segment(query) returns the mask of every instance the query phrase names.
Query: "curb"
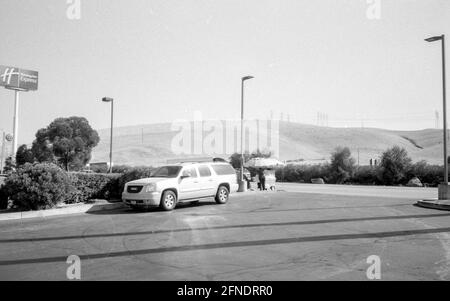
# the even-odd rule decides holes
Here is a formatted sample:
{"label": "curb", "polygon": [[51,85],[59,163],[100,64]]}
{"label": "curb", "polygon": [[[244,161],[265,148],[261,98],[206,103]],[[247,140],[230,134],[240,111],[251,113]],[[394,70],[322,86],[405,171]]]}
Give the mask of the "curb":
{"label": "curb", "polygon": [[69,215],[74,214],[87,213],[110,210],[119,209],[127,207],[126,205],[121,202],[111,203],[87,204],[81,204],[59,208],[45,210],[33,211],[16,212],[6,213],[0,213],[0,221],[18,220],[34,218],[43,218],[57,216]]}
{"label": "curb", "polygon": [[450,201],[448,200],[441,200],[434,199],[430,200],[419,200],[416,204],[417,206],[425,208],[433,209],[450,211]]}

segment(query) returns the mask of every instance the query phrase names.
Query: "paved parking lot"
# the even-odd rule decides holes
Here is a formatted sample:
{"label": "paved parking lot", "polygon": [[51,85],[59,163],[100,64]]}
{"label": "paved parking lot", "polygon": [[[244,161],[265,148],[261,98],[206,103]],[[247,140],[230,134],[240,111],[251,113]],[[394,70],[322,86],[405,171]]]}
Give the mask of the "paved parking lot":
{"label": "paved parking lot", "polygon": [[81,258],[81,280],[337,280],[366,280],[367,258],[372,255],[380,256],[382,280],[450,280],[450,212],[429,210],[413,206],[417,199],[435,197],[436,189],[367,187],[350,186],[283,184],[278,192],[252,192],[234,195],[227,205],[218,205],[209,201],[196,205],[184,205],[172,212],[151,211],[137,212],[125,209],[100,213],[18,221],[0,222],[0,280],[66,280],[67,256],[76,255]]}

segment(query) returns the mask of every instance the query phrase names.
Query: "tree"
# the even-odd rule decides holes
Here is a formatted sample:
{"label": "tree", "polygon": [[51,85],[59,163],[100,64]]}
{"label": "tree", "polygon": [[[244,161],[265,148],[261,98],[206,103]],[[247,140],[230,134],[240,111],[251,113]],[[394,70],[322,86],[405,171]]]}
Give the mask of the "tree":
{"label": "tree", "polygon": [[58,118],[51,123],[47,128],[41,129],[37,132],[35,141],[33,142],[32,151],[34,155],[39,162],[57,162],[63,166],[66,170],[73,169],[78,170],[84,167],[90,161],[92,149],[97,145],[100,140],[97,131],[91,128],[86,118],[80,117],[71,117],[69,118]]}
{"label": "tree", "polygon": [[405,178],[406,174],[410,167],[412,161],[405,149],[398,146],[395,146],[383,152],[381,159],[380,166],[380,180],[385,184],[389,185],[398,184],[402,182]]}
{"label": "tree", "polygon": [[[258,158],[256,157],[263,158],[270,158],[272,154],[269,152],[263,151],[262,153],[259,149],[250,154],[247,152],[244,153],[244,162],[246,162],[253,158]],[[239,153],[235,153],[230,156],[230,163],[233,167],[233,168],[237,169],[241,167],[241,154]]]}
{"label": "tree", "polygon": [[8,174],[15,170],[15,163],[13,161],[12,156],[8,156],[5,160],[4,164],[4,168],[3,172],[7,174]]}
{"label": "tree", "polygon": [[337,147],[331,156],[331,163],[329,167],[331,179],[337,184],[341,184],[345,182],[353,176],[355,169],[355,160],[351,156],[351,150],[347,147]]}
{"label": "tree", "polygon": [[56,163],[53,152],[52,153],[51,144],[49,140],[48,141],[47,129],[41,129],[35,134],[36,138],[34,141],[32,145],[32,150],[33,154],[38,162],[52,162]]}
{"label": "tree", "polygon": [[26,163],[33,163],[35,160],[34,155],[31,149],[28,149],[27,145],[24,144],[19,147],[16,153],[16,166],[18,167],[23,165]]}

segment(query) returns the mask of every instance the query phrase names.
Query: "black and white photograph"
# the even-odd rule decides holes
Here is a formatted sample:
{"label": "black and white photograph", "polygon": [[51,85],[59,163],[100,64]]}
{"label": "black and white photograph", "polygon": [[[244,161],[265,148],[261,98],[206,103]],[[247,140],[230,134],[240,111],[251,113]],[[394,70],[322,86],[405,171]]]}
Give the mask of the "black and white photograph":
{"label": "black and white photograph", "polygon": [[417,281],[438,282],[450,280],[450,231],[449,136],[446,80],[450,43],[450,0],[103,0],[0,0],[0,281],[91,282],[119,281],[161,283],[167,297],[280,296],[276,282],[287,282],[295,292],[295,282],[366,282]]}

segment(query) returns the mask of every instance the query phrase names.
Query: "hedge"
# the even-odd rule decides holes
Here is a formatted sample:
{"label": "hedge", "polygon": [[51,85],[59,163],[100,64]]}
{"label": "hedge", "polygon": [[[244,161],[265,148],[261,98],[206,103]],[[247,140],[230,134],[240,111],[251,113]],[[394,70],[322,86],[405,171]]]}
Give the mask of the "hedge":
{"label": "hedge", "polygon": [[[276,170],[277,181],[290,182],[311,183],[311,178],[323,178],[326,183],[333,183],[327,164],[317,165],[295,165],[291,164]],[[426,164],[425,160],[409,165],[404,176],[399,183],[405,186],[412,178],[417,177],[426,186],[435,187],[443,181],[443,166]],[[367,185],[383,185],[383,174],[380,166],[360,166],[355,168],[354,174],[348,181],[349,184]]]}
{"label": "hedge", "polygon": [[75,203],[86,202],[93,199],[111,199],[120,198],[121,191],[119,190],[118,181],[121,175],[119,174],[100,174],[78,173],[69,173],[69,176],[72,187],[71,191],[65,202],[68,203]]}
{"label": "hedge", "polygon": [[3,210],[8,208],[8,194],[5,187],[2,185],[0,185],[0,210]]}
{"label": "hedge", "polygon": [[422,183],[428,186],[432,186],[434,187],[439,185],[444,179],[443,175],[444,171],[443,166],[433,165],[428,165],[425,161],[421,161],[412,165],[407,172],[407,178],[408,180],[414,177],[419,178]]}
{"label": "hedge", "polygon": [[369,166],[361,166],[356,168],[356,170],[354,174],[350,180],[350,182],[354,184],[365,185],[379,185],[382,183],[379,178],[379,172],[378,168],[376,168]]}
{"label": "hedge", "polygon": [[321,165],[295,165],[291,164],[276,170],[276,176],[277,180],[285,182],[302,182],[311,183],[311,179],[316,178],[321,178],[328,182],[329,176],[328,165],[325,164]]}
{"label": "hedge", "polygon": [[71,203],[86,202],[93,199],[119,199],[126,183],[135,180],[149,177],[154,168],[148,167],[123,167],[124,173],[105,174],[85,173],[70,173],[69,177],[74,188],[69,199],[65,202]]}
{"label": "hedge", "polygon": [[121,193],[122,192],[126,183],[131,181],[150,177],[151,173],[155,169],[151,167],[133,167],[135,168],[130,168],[118,178],[118,189]]}

